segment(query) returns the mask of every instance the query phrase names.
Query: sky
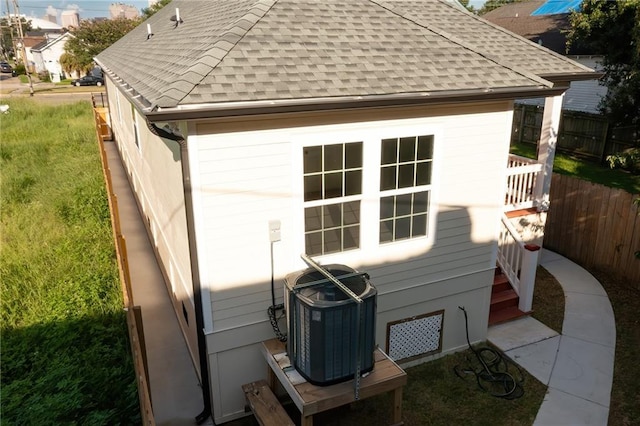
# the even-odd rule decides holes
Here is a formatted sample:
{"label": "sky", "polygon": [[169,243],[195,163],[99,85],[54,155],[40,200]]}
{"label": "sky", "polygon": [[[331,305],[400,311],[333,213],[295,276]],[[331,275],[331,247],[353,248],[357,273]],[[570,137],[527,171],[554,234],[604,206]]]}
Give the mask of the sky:
{"label": "sky", "polygon": [[[139,10],[149,6],[148,0],[17,0],[20,9],[20,13],[29,16],[41,18],[47,13],[48,8],[57,10],[58,23],[60,23],[60,12],[69,9],[79,9],[79,14],[81,19],[85,19],[99,17],[109,17],[109,5],[115,3],[122,3],[134,6]],[[477,8],[481,7],[485,0],[471,0],[470,4]],[[0,15],[6,15],[6,1],[0,1]],[[10,0],[9,2],[10,6],[14,0]],[[11,5],[9,10],[14,11]]]}
{"label": "sky", "polygon": [[[109,17],[109,6],[114,3],[122,3],[136,7],[139,10],[149,6],[148,0],[17,0],[21,14],[41,18],[47,13],[48,8],[57,10],[58,23],[60,24],[60,12],[69,9],[78,9],[80,18],[85,19],[99,17]],[[0,5],[1,15],[6,15],[6,1],[1,1]],[[11,12],[13,12],[12,0],[9,3]]]}

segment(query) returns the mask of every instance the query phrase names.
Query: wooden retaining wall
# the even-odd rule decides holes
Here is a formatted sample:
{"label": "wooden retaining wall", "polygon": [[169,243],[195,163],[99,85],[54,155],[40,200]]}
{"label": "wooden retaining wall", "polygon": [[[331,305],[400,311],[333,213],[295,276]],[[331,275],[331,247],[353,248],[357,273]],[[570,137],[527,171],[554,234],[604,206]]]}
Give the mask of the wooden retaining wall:
{"label": "wooden retaining wall", "polygon": [[607,271],[627,281],[636,288],[640,288],[640,259],[636,258],[635,252],[640,250],[640,208],[633,202],[640,194],[632,194],[623,190],[611,188],[555,173],[552,177],[550,204],[545,231],[544,246],[566,257],[587,268],[593,267]]}
{"label": "wooden retaining wall", "polygon": [[97,107],[95,97],[93,100],[96,129],[107,193],[112,222],[112,228],[123,296],[123,300],[133,360],[135,370],[142,424],[146,426],[155,426],[155,421],[151,401],[145,341],[140,306],[135,305],[132,297],[131,284],[127,254],[126,243],[121,231],[118,204],[117,198],[113,190],[108,161],[104,145],[105,140],[111,140],[112,136],[110,130],[106,131],[102,123],[106,124],[104,108]]}

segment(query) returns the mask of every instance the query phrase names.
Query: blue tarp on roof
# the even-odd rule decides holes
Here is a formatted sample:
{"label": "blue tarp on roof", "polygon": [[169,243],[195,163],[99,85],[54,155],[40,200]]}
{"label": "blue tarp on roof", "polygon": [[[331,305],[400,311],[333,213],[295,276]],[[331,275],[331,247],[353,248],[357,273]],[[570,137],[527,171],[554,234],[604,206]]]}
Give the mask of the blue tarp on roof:
{"label": "blue tarp on roof", "polygon": [[549,0],[546,2],[532,13],[531,16],[549,15],[556,14],[565,14],[569,13],[573,10],[579,11],[582,0]]}

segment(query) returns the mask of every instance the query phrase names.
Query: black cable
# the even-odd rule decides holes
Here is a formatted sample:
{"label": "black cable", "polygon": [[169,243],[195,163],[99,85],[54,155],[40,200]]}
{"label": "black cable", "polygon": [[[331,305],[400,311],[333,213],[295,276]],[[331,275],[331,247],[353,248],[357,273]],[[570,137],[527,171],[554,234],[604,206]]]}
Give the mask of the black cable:
{"label": "black cable", "polygon": [[[282,342],[287,342],[287,335],[281,332],[278,322],[284,315],[284,305],[280,304],[276,305],[275,300],[275,285],[274,276],[273,253],[273,240],[271,243],[271,289],[272,305],[268,309],[268,315],[270,322],[275,334],[277,339]],[[279,318],[276,317],[276,312],[279,310],[283,310],[283,315]]]}
{"label": "black cable", "polygon": [[[463,311],[465,318],[466,339],[469,347],[475,356],[477,361],[480,365],[474,368],[473,365],[463,369],[458,366],[453,367],[455,374],[460,378],[465,379],[465,375],[473,375],[480,389],[494,396],[510,400],[517,399],[524,395],[524,376],[521,369],[514,363],[497,350],[489,347],[484,347],[476,349],[472,346],[469,339],[468,320],[468,316],[464,307],[458,307]],[[467,357],[467,361],[472,365],[474,361]],[[510,366],[516,370],[512,372],[509,371]]]}
{"label": "black cable", "polygon": [[284,316],[284,311],[280,318],[276,318],[276,314],[277,310],[283,309],[285,305],[281,304],[276,305],[268,307],[268,316],[277,339],[282,342],[287,342],[287,335],[282,332],[279,327],[278,321]]}

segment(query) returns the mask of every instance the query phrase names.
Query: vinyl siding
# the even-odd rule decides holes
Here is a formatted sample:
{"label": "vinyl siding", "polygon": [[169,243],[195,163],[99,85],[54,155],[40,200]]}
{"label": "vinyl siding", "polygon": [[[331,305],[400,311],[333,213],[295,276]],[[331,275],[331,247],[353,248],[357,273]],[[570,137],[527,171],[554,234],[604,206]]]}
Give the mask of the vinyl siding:
{"label": "vinyl siding", "polygon": [[[464,318],[457,307],[464,304],[472,317],[471,340],[485,339],[492,276],[495,263],[496,235],[502,200],[512,114],[510,101],[461,107],[395,110],[386,114],[394,120],[383,121],[381,112],[370,113],[368,122],[359,113],[297,122],[295,127],[281,128],[278,122],[199,124],[189,142],[198,154],[197,176],[192,177],[199,185],[194,197],[202,210],[197,225],[202,285],[210,291],[212,326],[206,334],[212,382],[224,396],[215,400],[216,421],[232,419],[243,411],[244,399],[236,373],[246,382],[263,376],[265,365],[255,353],[259,342],[274,337],[265,311],[271,303],[271,266],[268,221],[281,220],[281,241],[273,244],[276,303],[282,300],[284,277],[289,273],[306,267],[299,257],[304,248],[301,192],[301,143],[311,138],[322,140],[323,135],[345,134],[345,142],[354,140],[351,135],[392,126],[423,126],[437,131],[433,181],[434,221],[432,237],[320,257],[321,263],[343,263],[369,273],[378,292],[377,344],[385,347],[387,322],[444,309],[443,353],[465,347]],[[258,365],[236,362],[235,353],[252,360]],[[261,130],[246,131],[253,125]]]}
{"label": "vinyl siding", "polygon": [[[150,132],[145,123],[145,119],[136,112],[132,113],[131,105],[126,98],[110,80],[107,86],[112,128],[118,148],[145,219],[167,280],[168,291],[189,346],[192,356],[197,360],[197,341],[195,331],[195,311],[192,286],[191,269],[184,204],[184,192],[182,182],[182,168],[180,160],[180,149],[178,143],[161,139]],[[138,146],[137,147],[134,120],[137,115]],[[188,315],[188,325],[184,318],[182,312],[183,303]]]}

